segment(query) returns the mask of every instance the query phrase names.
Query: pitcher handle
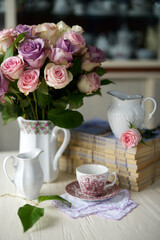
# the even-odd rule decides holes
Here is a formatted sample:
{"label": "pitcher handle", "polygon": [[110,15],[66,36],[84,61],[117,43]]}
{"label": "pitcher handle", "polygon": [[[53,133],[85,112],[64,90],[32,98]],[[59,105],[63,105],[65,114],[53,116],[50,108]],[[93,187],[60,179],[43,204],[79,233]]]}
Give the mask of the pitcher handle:
{"label": "pitcher handle", "polygon": [[10,178],[10,177],[7,172],[6,165],[7,161],[10,159],[12,159],[12,165],[15,170],[16,165],[15,167],[15,157],[11,156],[7,156],[4,160],[3,165],[3,169],[5,174],[8,178],[12,184],[14,184],[14,180]]}
{"label": "pitcher handle", "polygon": [[154,105],[153,110],[149,115],[147,120],[143,127],[144,128],[146,128],[148,124],[156,110],[157,106],[157,104],[154,98],[150,97],[147,97],[143,100],[142,105],[143,110],[144,108],[144,104],[146,100],[150,100],[153,101]]}
{"label": "pitcher handle", "polygon": [[57,139],[57,135],[59,130],[62,130],[64,133],[64,139],[62,144],[59,148],[56,154],[55,155],[53,164],[54,170],[58,170],[58,161],[59,159],[62,155],[68,144],[70,140],[70,131],[67,129],[62,128],[55,126],[52,132],[51,141],[52,143],[52,141]]}

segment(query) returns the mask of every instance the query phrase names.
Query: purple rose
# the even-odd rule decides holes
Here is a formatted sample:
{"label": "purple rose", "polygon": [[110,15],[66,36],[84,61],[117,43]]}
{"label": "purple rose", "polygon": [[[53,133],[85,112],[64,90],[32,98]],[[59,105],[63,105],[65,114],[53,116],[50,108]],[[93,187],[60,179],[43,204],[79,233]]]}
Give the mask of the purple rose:
{"label": "purple rose", "polygon": [[105,56],[103,51],[100,49],[94,46],[90,46],[89,44],[88,49],[88,51],[90,55],[92,63],[93,62],[103,62],[105,60]]}
{"label": "purple rose", "polygon": [[8,91],[9,81],[10,80],[7,80],[1,71],[0,69],[0,97],[1,97]]}
{"label": "purple rose", "polygon": [[66,52],[66,51],[60,48],[56,48],[58,47],[54,48],[52,45],[51,49],[51,53],[50,51],[49,57],[50,61],[56,63],[54,64],[68,65],[73,59],[72,54],[70,52]]}
{"label": "purple rose", "polygon": [[32,27],[30,26],[20,24],[18,25],[17,25],[16,29],[19,34],[22,33],[28,32],[26,34],[26,35],[31,36],[32,36]]}
{"label": "purple rose", "polygon": [[64,37],[60,37],[57,42],[56,45],[57,48],[60,48],[67,52],[69,52],[73,54],[74,53],[77,51],[77,47],[70,42],[70,40],[66,39],[66,40],[62,38]]}
{"label": "purple rose", "polygon": [[45,49],[45,43],[43,39],[37,38],[35,39],[28,39],[23,43],[20,44],[18,48],[18,53],[23,57],[24,61],[28,63],[31,67],[36,68],[41,68],[44,63],[46,58],[47,58],[48,54],[48,49]]}

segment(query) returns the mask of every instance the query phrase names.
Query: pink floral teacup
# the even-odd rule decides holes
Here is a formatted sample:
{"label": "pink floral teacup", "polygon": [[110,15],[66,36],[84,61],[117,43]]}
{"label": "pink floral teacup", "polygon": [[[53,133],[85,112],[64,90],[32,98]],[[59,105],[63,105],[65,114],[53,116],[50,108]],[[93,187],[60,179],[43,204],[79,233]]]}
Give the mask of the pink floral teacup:
{"label": "pink floral teacup", "polygon": [[[116,176],[116,172],[109,172],[109,169],[105,166],[97,164],[84,164],[86,165],[82,165],[76,168],[76,172],[77,180],[80,186],[80,188],[83,194],[90,196],[97,196],[99,195],[109,187],[113,186],[115,183],[117,178]],[[110,175],[114,175],[114,181],[111,183],[107,183],[107,181]]]}

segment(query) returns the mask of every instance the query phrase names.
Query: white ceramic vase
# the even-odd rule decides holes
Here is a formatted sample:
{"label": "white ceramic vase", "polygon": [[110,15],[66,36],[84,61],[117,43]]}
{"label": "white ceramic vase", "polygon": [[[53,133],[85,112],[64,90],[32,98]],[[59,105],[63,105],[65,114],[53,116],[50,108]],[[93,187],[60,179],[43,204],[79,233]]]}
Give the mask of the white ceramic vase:
{"label": "white ceramic vase", "polygon": [[[53,123],[50,121],[32,120],[28,120],[24,119],[20,117],[19,116],[18,121],[20,129],[19,150],[20,153],[29,151],[35,149],[33,148],[38,148],[42,150],[43,150],[43,152],[40,157],[40,164],[43,172],[44,178],[44,182],[51,182],[57,179],[59,174],[59,172],[58,161],[61,156],[66,148],[69,142],[70,138],[70,131],[66,129],[60,128],[56,126],[54,127]],[[63,131],[64,135],[64,139],[62,145],[61,145],[58,150],[57,143],[57,135],[60,130]]]}

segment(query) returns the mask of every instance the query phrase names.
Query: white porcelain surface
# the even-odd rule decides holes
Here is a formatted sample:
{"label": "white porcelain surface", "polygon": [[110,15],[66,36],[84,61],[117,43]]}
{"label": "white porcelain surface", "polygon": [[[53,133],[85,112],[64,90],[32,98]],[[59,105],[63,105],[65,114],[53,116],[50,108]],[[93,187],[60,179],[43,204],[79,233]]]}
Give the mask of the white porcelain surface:
{"label": "white porcelain surface", "polygon": [[[57,179],[59,172],[58,161],[61,156],[66,148],[69,142],[70,138],[70,131],[66,129],[60,128],[56,126],[54,127],[52,123],[49,121],[36,121],[26,120],[20,117],[19,116],[18,121],[20,129],[19,151],[20,152],[26,152],[31,150],[34,148],[39,148],[43,150],[43,152],[40,157],[40,162],[41,166],[44,176],[44,182],[51,182]],[[27,123],[29,127],[33,123],[42,124],[44,126],[38,129],[38,133],[33,130],[33,132],[31,127],[28,132],[24,127]],[[63,131],[64,135],[64,139],[62,144],[58,149],[57,144],[57,137],[59,130]],[[43,129],[46,124],[47,127],[45,128],[47,128],[46,133]]]}
{"label": "white porcelain surface", "polygon": [[[155,100],[151,97],[147,97],[141,102],[142,95],[129,95],[125,93],[118,91],[109,91],[108,94],[112,95],[112,102],[107,111],[107,113],[109,124],[113,133],[116,138],[119,138],[122,133],[129,129],[129,122],[130,122],[137,128],[141,129],[146,128],[149,122],[156,110],[157,105]],[[145,112],[144,103],[148,100],[149,100],[153,101],[154,105],[153,110],[149,115],[147,120],[145,124],[144,122],[145,116]]]}
{"label": "white porcelain surface", "polygon": [[[39,161],[39,154],[43,151],[39,149],[34,149],[33,151],[26,153],[22,153],[17,155],[17,157],[12,156],[8,156],[5,158],[3,163],[3,167],[5,174],[9,179],[15,186],[17,193],[17,195],[31,200],[36,199],[39,197],[40,190],[42,186],[43,182],[43,174]],[[14,177],[12,180],[9,175],[7,171],[7,167],[6,163],[12,159],[12,166],[14,169]]]}

